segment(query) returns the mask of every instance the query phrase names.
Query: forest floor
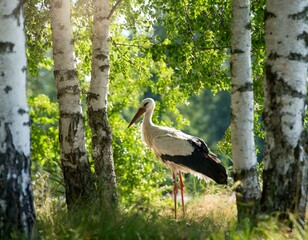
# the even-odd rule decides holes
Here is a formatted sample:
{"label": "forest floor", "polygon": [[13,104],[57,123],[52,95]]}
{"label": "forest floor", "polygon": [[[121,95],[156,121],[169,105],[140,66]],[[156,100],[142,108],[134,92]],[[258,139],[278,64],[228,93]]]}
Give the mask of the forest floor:
{"label": "forest floor", "polygon": [[[253,239],[304,239],[303,235],[297,227],[293,232],[273,218],[264,218],[253,228],[249,222],[237,224],[236,207],[234,192],[230,189],[220,189],[214,188],[196,197],[191,197],[186,203],[186,212],[185,217],[182,216],[180,202],[178,206],[178,219],[174,220],[174,214],[171,201],[165,205],[166,199],[161,201],[162,207],[157,207],[149,206],[148,208],[132,209],[122,209],[120,215],[115,217],[107,214],[103,212],[101,207],[95,204],[90,205],[83,209],[77,209],[70,214],[66,212],[65,204],[50,199],[44,203],[37,206],[37,215],[38,219],[37,234],[38,239],[103,239],[215,239],[234,239],[238,240]],[[155,203],[156,206],[161,203]]]}

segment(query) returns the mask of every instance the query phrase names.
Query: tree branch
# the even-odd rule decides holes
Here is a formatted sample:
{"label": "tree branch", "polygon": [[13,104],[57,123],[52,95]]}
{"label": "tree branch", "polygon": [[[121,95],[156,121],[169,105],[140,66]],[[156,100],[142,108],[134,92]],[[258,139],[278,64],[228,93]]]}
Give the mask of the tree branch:
{"label": "tree branch", "polygon": [[107,18],[108,19],[110,19],[113,15],[115,11],[119,4],[120,5],[122,1],[123,0],[118,0],[112,8]]}
{"label": "tree branch", "polygon": [[[135,44],[129,44],[117,42],[112,40],[113,45],[115,46],[119,46],[134,47],[145,49],[150,49],[156,46],[159,46],[159,44],[152,44],[148,46],[139,45]],[[225,46],[221,46],[205,47],[201,47],[197,49],[203,51],[218,50],[223,50],[227,48],[229,48],[231,47],[227,45]],[[173,44],[169,44],[167,45],[163,45],[166,46],[174,46]]]}

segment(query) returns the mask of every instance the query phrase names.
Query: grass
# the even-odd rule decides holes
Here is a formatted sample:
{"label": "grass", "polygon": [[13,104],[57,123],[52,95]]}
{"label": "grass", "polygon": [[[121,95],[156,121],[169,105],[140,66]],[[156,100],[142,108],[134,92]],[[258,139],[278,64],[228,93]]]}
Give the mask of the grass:
{"label": "grass", "polygon": [[71,215],[67,213],[65,205],[63,201],[53,200],[48,197],[41,204],[36,203],[38,220],[37,229],[37,239],[44,239],[58,240],[65,239],[80,239],[84,240],[91,239],[214,239],[233,239],[237,240],[250,239],[303,239],[298,231],[289,232],[289,229],[275,221],[275,218],[269,218],[262,221],[254,228],[248,223],[239,226],[236,222],[236,207],[234,194],[229,188],[219,189],[215,187],[209,187],[206,193],[193,198],[186,203],[186,213],[185,217],[180,215],[176,221],[174,215],[172,208],[172,199],[165,199],[155,203],[151,206],[132,206],[128,209],[124,208],[121,209],[119,216],[115,217],[104,212],[99,204],[95,203],[89,204],[83,208],[75,209]]}

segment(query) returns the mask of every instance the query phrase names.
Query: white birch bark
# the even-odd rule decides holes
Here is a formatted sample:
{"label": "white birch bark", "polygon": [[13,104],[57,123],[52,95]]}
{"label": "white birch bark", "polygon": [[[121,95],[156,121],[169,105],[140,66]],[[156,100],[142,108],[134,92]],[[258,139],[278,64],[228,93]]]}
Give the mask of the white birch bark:
{"label": "white birch bark", "polygon": [[87,97],[87,102],[89,122],[92,132],[92,153],[94,161],[97,178],[97,184],[102,193],[105,203],[106,208],[114,209],[113,205],[117,205],[117,188],[114,168],[112,148],[112,134],[108,119],[107,108],[108,89],[109,81],[109,37],[110,15],[110,4],[109,0],[93,0],[93,7],[94,12],[93,33],[92,58],[92,64],[91,81]]}
{"label": "white birch bark", "polygon": [[253,213],[254,210],[260,197],[260,189],[258,181],[256,156],[255,152],[254,133],[254,119],[253,88],[251,62],[250,52],[251,54],[250,7],[250,0],[233,0],[232,11],[232,27],[231,50],[232,107],[231,120],[232,155],[234,167],[234,179],[237,185],[237,196],[238,216]]}
{"label": "white birch bark", "polygon": [[304,146],[305,141],[304,119],[307,97],[308,47],[308,25],[307,21],[308,9],[308,2],[305,0],[267,0],[266,4],[265,33],[266,55],[267,59],[265,69],[265,107],[264,118],[266,130],[266,145],[265,152],[264,185],[262,199],[263,208],[269,211],[279,211],[283,213],[289,211],[298,213],[303,221],[305,216],[307,189],[307,159]]}
{"label": "white birch bark", "polygon": [[19,231],[31,237],[35,217],[31,185],[30,166],[30,124],[26,96],[26,60],[23,8],[23,1],[19,0],[6,0],[0,2],[0,102],[0,237],[10,238],[10,234],[15,230]]}
{"label": "white birch bark", "polygon": [[89,92],[89,94],[94,94],[96,97],[90,99],[89,104],[94,111],[102,109],[107,109],[107,103],[109,84],[109,67],[110,69],[109,60],[109,29],[111,21],[107,18],[109,14],[110,10],[110,6],[109,0],[94,0],[93,3],[94,12],[93,33],[92,60],[91,82]]}
{"label": "white birch bark", "polygon": [[79,197],[86,196],[92,192],[94,187],[90,167],[86,153],[84,121],[82,113],[80,95],[80,91],[77,74],[76,66],[76,62],[74,50],[74,42],[72,34],[70,14],[70,0],[53,0],[51,6],[51,19],[53,46],[54,62],[54,73],[57,85],[60,116],[59,122],[60,127],[59,132],[60,143],[61,161],[65,184],[66,192],[66,198],[68,206],[75,203]]}

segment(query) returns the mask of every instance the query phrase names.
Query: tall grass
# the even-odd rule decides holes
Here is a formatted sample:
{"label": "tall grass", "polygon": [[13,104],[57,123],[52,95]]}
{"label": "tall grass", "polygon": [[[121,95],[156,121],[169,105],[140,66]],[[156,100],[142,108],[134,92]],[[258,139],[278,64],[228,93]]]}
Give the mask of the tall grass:
{"label": "tall grass", "polygon": [[143,204],[139,203],[126,208],[122,207],[119,215],[115,216],[105,212],[100,204],[94,201],[90,202],[86,205],[75,209],[71,212],[67,212],[65,202],[61,199],[52,199],[50,195],[45,191],[43,196],[37,198],[36,206],[38,219],[37,224],[37,238],[49,240],[74,239],[80,239],[84,240],[91,239],[211,239],[215,240],[226,239],[234,239],[238,240],[253,239],[303,239],[303,233],[297,230],[291,232],[288,228],[276,221],[274,217],[265,219],[259,222],[257,226],[252,227],[249,222],[238,225],[236,217],[236,207],[234,194],[229,187],[219,188],[210,184],[205,193],[196,197],[191,198],[186,204],[186,212],[185,217],[181,215],[180,205],[178,206],[179,212],[179,217],[175,221],[174,216],[172,198],[163,199],[149,204]]}

